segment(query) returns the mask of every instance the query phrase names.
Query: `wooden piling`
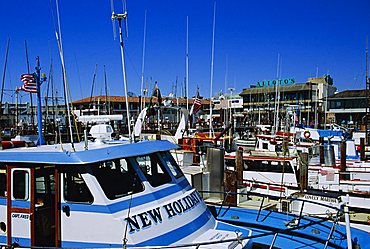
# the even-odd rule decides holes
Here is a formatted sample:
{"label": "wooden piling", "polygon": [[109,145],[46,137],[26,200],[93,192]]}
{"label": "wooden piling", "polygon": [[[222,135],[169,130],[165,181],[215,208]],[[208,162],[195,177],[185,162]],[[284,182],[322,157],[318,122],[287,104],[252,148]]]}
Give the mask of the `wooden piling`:
{"label": "wooden piling", "polygon": [[226,206],[231,206],[236,207],[237,205],[237,193],[236,195],[237,189],[237,179],[236,172],[234,171],[229,170],[225,170],[224,183],[224,190],[225,194],[224,199],[225,197],[224,202],[223,204]]}
{"label": "wooden piling", "polygon": [[300,182],[299,182],[300,187],[300,191],[303,192],[306,188],[307,190],[308,182],[308,153],[306,152],[302,152],[300,155]]}
{"label": "wooden piling", "polygon": [[361,137],[360,140],[360,160],[363,161],[365,160],[365,138]]}
{"label": "wooden piling", "polygon": [[324,137],[319,137],[319,144],[320,148],[319,146],[320,150],[319,152],[320,158],[320,162],[321,166],[323,164],[325,164],[324,151]]}
{"label": "wooden piling", "polygon": [[340,146],[340,177],[341,179],[345,179],[347,178],[345,173],[346,171],[346,141],[341,141]]}
{"label": "wooden piling", "polygon": [[236,165],[237,178],[238,186],[242,186],[243,184],[243,150],[237,150],[236,153],[235,163]]}
{"label": "wooden piling", "polygon": [[156,134],[156,140],[161,140],[161,134]]}

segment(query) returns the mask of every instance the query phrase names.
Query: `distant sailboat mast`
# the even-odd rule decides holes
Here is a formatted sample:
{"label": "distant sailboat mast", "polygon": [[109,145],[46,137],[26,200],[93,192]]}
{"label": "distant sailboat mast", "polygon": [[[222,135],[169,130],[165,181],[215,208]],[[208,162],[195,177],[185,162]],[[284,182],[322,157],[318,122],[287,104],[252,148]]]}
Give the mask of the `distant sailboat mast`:
{"label": "distant sailboat mast", "polygon": [[213,23],[212,42],[212,52],[211,65],[211,69],[210,88],[210,114],[209,123],[209,135],[211,138],[213,134],[212,115],[212,99],[213,91],[212,93],[213,86],[214,68],[214,49],[215,25],[216,7],[216,2],[214,2],[214,8]]}
{"label": "distant sailboat mast", "polygon": [[[145,10],[144,25],[143,38],[143,42],[142,59],[142,64],[141,81],[141,88],[140,92],[143,99],[144,93],[144,74],[145,58],[145,54],[146,36],[146,28],[147,14],[147,10]],[[144,108],[143,105],[145,105],[145,104],[142,99],[140,105],[140,111]]]}
{"label": "distant sailboat mast", "polygon": [[8,54],[10,42],[10,38],[8,38],[6,53],[4,64],[4,68],[3,72],[2,81],[1,93],[0,102],[0,112],[1,116],[3,114],[2,111],[3,110],[2,107],[4,91],[5,80],[7,64]]}
{"label": "distant sailboat mast", "polygon": [[280,68],[281,59],[280,58],[280,53],[278,53],[277,66],[277,72],[276,76],[277,80],[275,87],[275,106],[274,111],[275,109],[274,126],[274,130],[273,134],[276,134],[277,130],[278,132],[279,124],[279,112],[280,92],[279,85],[278,81],[281,75]]}
{"label": "distant sailboat mast", "polygon": [[187,98],[186,107],[188,111],[189,109],[189,77],[189,59],[188,42],[188,17],[187,15],[186,22],[186,83],[185,81],[186,87],[186,100]]}
{"label": "distant sailboat mast", "polygon": [[366,71],[365,75],[366,91],[367,101],[366,110],[366,114],[365,118],[366,122],[366,141],[365,141],[367,145],[369,144],[370,140],[369,135],[370,137],[369,130],[369,124],[370,106],[369,108],[370,103],[369,101],[370,95],[369,90],[370,92],[370,81],[368,73],[369,69],[369,65],[368,58],[369,60],[368,53],[368,36],[366,36],[366,53],[365,51],[366,59]]}

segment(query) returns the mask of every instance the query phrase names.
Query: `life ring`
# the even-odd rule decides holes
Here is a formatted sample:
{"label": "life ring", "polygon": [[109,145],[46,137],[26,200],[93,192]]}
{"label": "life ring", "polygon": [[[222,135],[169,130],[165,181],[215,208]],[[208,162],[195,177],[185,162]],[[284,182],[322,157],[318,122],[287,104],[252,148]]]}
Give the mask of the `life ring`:
{"label": "life ring", "polygon": [[307,129],[304,133],[304,137],[307,139],[310,138],[311,135],[309,131]]}

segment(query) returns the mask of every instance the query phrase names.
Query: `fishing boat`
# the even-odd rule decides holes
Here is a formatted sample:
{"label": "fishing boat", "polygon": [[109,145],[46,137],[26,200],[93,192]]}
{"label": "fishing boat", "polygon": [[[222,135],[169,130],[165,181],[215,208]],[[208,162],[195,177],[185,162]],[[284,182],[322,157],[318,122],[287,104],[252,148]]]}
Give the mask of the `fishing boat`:
{"label": "fishing boat", "polygon": [[[225,220],[220,220],[211,210],[206,205],[197,190],[190,185],[171,155],[170,150],[176,149],[176,145],[167,141],[143,141],[135,143],[119,140],[112,140],[101,126],[97,133],[93,133],[95,140],[72,144],[41,145],[36,147],[28,147],[12,148],[0,151],[0,245],[18,247],[35,247],[97,248],[148,247],[152,248],[169,247],[206,248],[256,248],[257,244],[268,246],[272,244],[271,232],[277,226],[271,221],[257,223],[265,226],[257,229],[248,221],[248,209],[234,210],[243,222],[239,224],[233,224],[223,216]],[[301,246],[305,243],[319,243],[311,238],[298,242],[301,235],[291,233],[291,229],[286,228],[283,232],[291,235],[279,237],[279,243],[293,243]],[[329,238],[329,248],[345,248],[347,244],[347,236]],[[361,241],[365,239],[362,231],[352,230]],[[330,233],[330,228],[326,227],[326,234]],[[254,240],[252,236],[259,234]]]}
{"label": "fishing boat", "polygon": [[225,239],[236,238],[235,229],[240,229],[247,237],[252,231],[224,225],[213,218],[197,192],[188,183],[168,152],[174,145],[165,141],[147,141],[133,144],[122,141],[103,141],[101,136],[97,141],[75,144],[74,149],[69,145],[45,145],[37,147],[27,147],[10,149],[1,151],[0,231],[0,244],[4,245],[76,247],[83,248],[135,246],[161,246],[175,244],[211,242],[220,242],[220,248],[230,246],[232,242],[221,243]]}

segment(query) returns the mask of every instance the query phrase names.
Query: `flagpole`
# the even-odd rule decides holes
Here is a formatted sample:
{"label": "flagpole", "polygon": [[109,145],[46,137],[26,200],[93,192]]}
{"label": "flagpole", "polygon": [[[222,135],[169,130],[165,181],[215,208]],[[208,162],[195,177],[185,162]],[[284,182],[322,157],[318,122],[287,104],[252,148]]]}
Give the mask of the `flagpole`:
{"label": "flagpole", "polygon": [[41,92],[40,87],[41,83],[40,70],[41,70],[40,66],[39,57],[36,57],[37,65],[35,69],[36,69],[35,76],[37,91],[37,100],[38,116],[37,114],[38,120],[38,136],[37,145],[42,145],[46,144],[42,134],[42,111]]}

